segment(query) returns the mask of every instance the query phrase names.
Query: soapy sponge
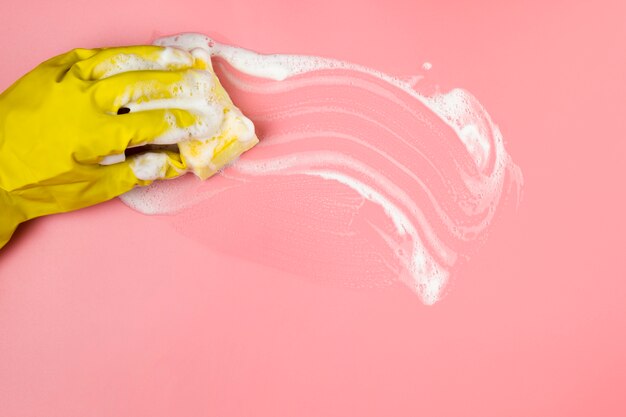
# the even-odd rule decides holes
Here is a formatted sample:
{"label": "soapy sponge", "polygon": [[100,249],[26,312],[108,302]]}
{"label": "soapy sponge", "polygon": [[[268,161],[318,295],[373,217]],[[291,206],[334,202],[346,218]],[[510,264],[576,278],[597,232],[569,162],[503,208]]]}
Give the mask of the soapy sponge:
{"label": "soapy sponge", "polygon": [[196,51],[192,51],[202,69],[212,74],[211,95],[213,99],[222,110],[223,116],[219,127],[213,136],[205,138],[193,138],[177,143],[181,158],[190,171],[202,179],[206,179],[214,174],[221,168],[235,159],[244,152],[256,145],[259,141],[256,135],[253,123],[235,106],[215,74],[209,56]]}
{"label": "soapy sponge", "polygon": [[[162,109],[165,113],[165,122],[170,126],[158,137],[154,138],[148,143],[131,148],[124,154],[107,156],[100,162],[105,166],[130,158],[130,166],[139,180],[150,180],[172,178],[191,171],[201,179],[206,179],[258,143],[253,123],[235,106],[213,70],[210,51],[200,48],[183,50],[173,46],[165,46],[157,63],[162,61],[167,64],[181,56],[188,61],[179,63],[186,70],[171,74],[177,81],[168,84],[148,77],[141,82],[128,86],[124,94],[118,97],[118,115]],[[103,63],[97,70],[105,77],[112,77],[125,71],[135,71],[146,64],[133,55],[122,55]]]}

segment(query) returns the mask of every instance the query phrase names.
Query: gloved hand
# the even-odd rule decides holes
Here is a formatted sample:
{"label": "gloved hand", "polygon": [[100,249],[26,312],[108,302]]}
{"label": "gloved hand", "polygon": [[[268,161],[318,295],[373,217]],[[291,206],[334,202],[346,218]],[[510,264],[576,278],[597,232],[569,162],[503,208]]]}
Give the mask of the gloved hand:
{"label": "gloved hand", "polygon": [[[126,148],[151,143],[166,144],[204,135],[207,124],[202,114],[192,110],[203,92],[197,88],[206,63],[186,51],[158,46],[130,47],[98,49],[76,49],[46,61],[24,76],[0,95],[0,249],[8,241],[18,224],[39,216],[78,209],[111,199],[138,185],[146,185],[155,179],[175,177],[185,172],[185,164],[176,152],[164,151],[124,158]],[[141,169],[147,156],[150,160],[149,169]],[[158,169],[154,171],[154,159],[159,160]]]}

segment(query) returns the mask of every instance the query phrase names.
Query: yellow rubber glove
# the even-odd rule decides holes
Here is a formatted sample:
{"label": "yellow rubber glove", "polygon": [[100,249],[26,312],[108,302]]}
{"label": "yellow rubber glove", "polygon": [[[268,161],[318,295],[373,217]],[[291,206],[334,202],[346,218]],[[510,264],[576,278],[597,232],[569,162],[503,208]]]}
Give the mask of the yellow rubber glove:
{"label": "yellow rubber glove", "polygon": [[[207,63],[196,60],[188,51],[157,46],[137,46],[133,47],[94,49],[76,49],[46,61],[24,76],[0,95],[0,248],[4,246],[20,223],[39,216],[78,209],[108,200],[128,191],[137,185],[146,185],[155,179],[176,177],[186,171],[185,164],[176,152],[165,151],[151,154],[163,162],[155,173],[153,157],[148,172],[142,171],[139,158],[123,159],[126,148],[151,143],[165,144],[176,143],[187,138],[211,134],[201,112],[194,111],[194,106],[204,93],[197,88],[209,74],[201,70]],[[142,107],[140,111],[123,114],[128,103]],[[118,162],[106,166],[100,162]]]}

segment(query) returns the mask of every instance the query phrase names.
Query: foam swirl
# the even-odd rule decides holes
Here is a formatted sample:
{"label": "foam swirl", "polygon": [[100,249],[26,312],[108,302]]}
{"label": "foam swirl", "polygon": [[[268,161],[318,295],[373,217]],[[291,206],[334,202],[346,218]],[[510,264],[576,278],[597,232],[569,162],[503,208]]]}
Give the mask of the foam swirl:
{"label": "foam swirl", "polygon": [[[409,82],[360,66],[324,58],[289,55],[264,55],[218,43],[198,34],[159,39],[158,44],[208,49],[215,58],[214,65],[224,86],[244,113],[255,123],[261,143],[205,184],[189,177],[136,189],[121,198],[126,204],[146,214],[178,213],[171,217],[173,226],[182,233],[224,251],[306,276],[345,281],[355,285],[379,285],[400,280],[417,293],[425,304],[435,303],[461,260],[469,256],[487,232],[505,192],[522,187],[522,174],[505,150],[501,134],[477,99],[462,89],[428,96],[419,93]],[[239,239],[231,235],[236,229]]]}

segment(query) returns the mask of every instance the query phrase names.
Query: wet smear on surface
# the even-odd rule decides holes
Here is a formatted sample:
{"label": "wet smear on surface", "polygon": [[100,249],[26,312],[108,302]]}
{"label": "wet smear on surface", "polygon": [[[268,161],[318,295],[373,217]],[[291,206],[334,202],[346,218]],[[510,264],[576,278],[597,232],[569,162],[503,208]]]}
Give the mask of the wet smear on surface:
{"label": "wet smear on surface", "polygon": [[146,214],[167,214],[175,230],[213,249],[320,281],[359,287],[373,287],[402,282],[417,294],[426,305],[436,303],[460,262],[471,255],[485,235],[504,196],[510,192],[516,198],[522,186],[522,174],[505,150],[501,134],[479,101],[461,88],[428,96],[419,93],[420,77],[413,77],[408,81],[353,64],[316,57],[288,55],[264,55],[217,43],[201,35],[184,35],[158,40],[159,44],[208,49],[213,56],[216,72],[237,106],[254,122],[260,143],[209,181],[203,182],[191,176],[138,188],[121,198],[131,207]]}

